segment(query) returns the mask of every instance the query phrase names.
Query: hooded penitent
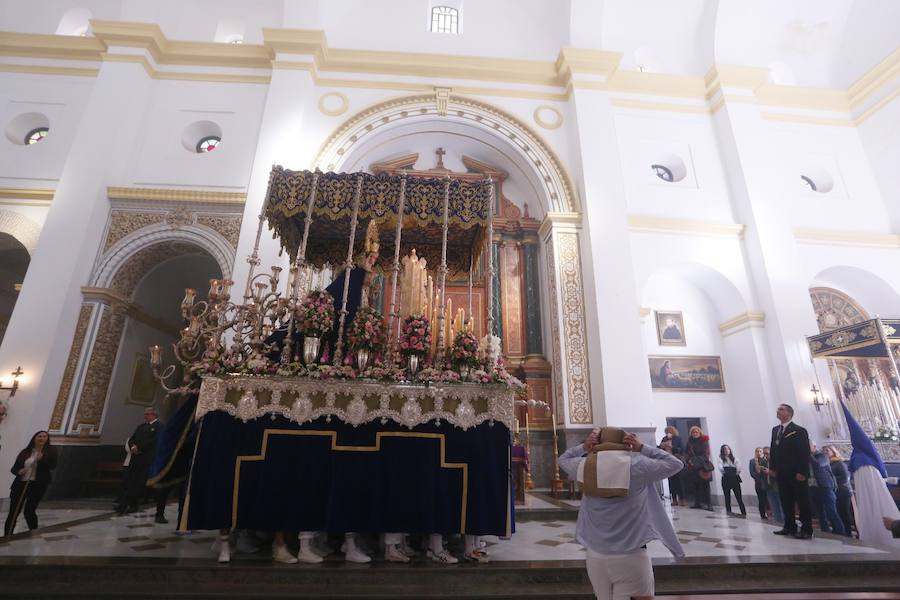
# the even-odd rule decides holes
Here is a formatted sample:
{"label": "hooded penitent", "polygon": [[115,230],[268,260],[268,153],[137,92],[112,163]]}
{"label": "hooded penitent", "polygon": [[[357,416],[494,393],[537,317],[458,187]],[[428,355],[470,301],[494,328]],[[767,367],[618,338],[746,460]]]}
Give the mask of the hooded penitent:
{"label": "hooded penitent", "polygon": [[849,469],[853,475],[857,507],[856,522],[860,541],[868,545],[896,548],[900,548],[900,540],[893,539],[890,531],[884,529],[883,516],[900,520],[900,513],[884,481],[887,474],[883,461],[877,449],[842,401],[842,406],[849,430],[853,449],[850,460]]}

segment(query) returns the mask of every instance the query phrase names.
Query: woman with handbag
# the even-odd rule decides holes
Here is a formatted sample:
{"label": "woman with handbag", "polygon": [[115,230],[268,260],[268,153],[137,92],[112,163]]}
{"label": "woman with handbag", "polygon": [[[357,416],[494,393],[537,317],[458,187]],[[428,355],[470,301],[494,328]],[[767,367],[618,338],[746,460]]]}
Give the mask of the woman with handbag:
{"label": "woman with handbag", "polygon": [[741,518],[747,518],[746,510],[742,496],[740,471],[740,467],[737,463],[731,449],[727,444],[720,447],[719,464],[719,468],[721,472],[721,484],[725,501],[726,513],[730,516],[734,515],[731,503],[731,493],[733,492],[741,512]]}
{"label": "woman with handbag", "polygon": [[710,483],[715,468],[710,461],[709,437],[705,435],[699,426],[692,426],[689,431],[689,438],[687,442],[687,461],[688,469],[691,474],[694,491],[694,503],[690,508],[701,508],[701,504],[705,504],[706,510],[713,511],[711,504]]}

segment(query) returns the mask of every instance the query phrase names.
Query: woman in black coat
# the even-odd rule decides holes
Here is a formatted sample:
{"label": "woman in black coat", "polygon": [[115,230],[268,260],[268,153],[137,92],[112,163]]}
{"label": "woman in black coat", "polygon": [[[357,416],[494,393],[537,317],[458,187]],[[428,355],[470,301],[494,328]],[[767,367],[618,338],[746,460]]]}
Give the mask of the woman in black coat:
{"label": "woman in black coat", "polygon": [[51,472],[57,464],[57,451],[51,445],[48,431],[39,431],[34,434],[26,447],[18,454],[11,471],[15,478],[11,486],[10,494],[9,513],[5,523],[5,536],[11,535],[14,531],[19,514],[24,513],[29,530],[37,529],[38,525],[36,509],[52,479]]}
{"label": "woman in black coat", "polygon": [[714,468],[710,460],[709,438],[699,426],[692,426],[689,431],[689,436],[686,446],[686,457],[687,467],[692,476],[694,491],[694,502],[691,508],[700,508],[705,504],[706,510],[713,511],[711,503],[710,482]]}

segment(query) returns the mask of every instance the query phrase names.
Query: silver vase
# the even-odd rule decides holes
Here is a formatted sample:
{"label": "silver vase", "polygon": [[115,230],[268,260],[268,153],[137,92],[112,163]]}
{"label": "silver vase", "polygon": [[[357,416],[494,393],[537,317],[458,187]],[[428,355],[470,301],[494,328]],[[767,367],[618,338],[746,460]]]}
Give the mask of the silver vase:
{"label": "silver vase", "polygon": [[459,368],[460,379],[463,381],[468,381],[470,373],[470,369],[469,365],[461,365]]}
{"label": "silver vase", "polygon": [[320,337],[315,337],[307,336],[304,337],[303,356],[305,364],[312,364],[316,362],[318,356],[320,344]]}
{"label": "silver vase", "polygon": [[411,376],[415,375],[418,370],[419,364],[419,359],[418,355],[413,354],[408,357],[408,369]]}
{"label": "silver vase", "polygon": [[369,360],[369,351],[365,349],[359,349],[356,354],[358,370],[361,372],[365,371]]}

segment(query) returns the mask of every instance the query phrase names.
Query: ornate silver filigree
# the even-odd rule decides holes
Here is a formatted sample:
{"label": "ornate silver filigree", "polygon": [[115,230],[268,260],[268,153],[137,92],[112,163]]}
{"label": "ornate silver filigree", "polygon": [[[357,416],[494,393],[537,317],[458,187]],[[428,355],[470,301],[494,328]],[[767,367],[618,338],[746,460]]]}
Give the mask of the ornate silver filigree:
{"label": "ornate silver filigree", "polygon": [[[223,378],[208,376],[203,378],[196,414],[198,420],[211,411],[223,411],[245,422],[268,415],[280,415],[300,424],[324,417],[332,417],[355,426],[377,420],[383,423],[389,419],[409,428],[433,421],[444,421],[465,430],[485,422],[499,422],[512,429],[513,423],[514,393],[503,385],[455,384],[423,386],[351,381],[318,381],[276,377],[232,376]],[[445,402],[456,400],[453,412],[444,409]],[[377,400],[378,408],[369,408],[365,398]],[[391,408],[392,397],[396,404],[400,409]],[[260,402],[260,398],[266,398],[265,403]]]}

